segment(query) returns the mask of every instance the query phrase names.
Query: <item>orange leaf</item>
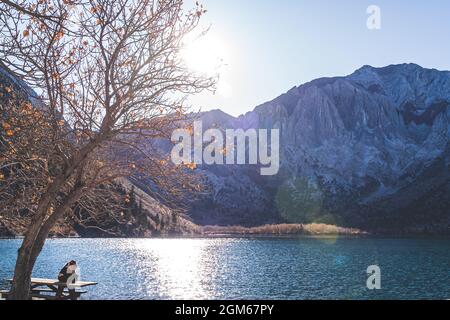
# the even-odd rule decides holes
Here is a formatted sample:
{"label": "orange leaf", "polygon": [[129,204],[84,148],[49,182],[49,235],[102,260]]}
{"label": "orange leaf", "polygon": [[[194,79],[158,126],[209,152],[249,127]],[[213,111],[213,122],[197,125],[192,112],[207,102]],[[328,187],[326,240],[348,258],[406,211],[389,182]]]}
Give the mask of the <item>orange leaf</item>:
{"label": "orange leaf", "polygon": [[187,166],[186,167],[192,170],[195,170],[197,167],[196,163],[189,163],[185,165]]}

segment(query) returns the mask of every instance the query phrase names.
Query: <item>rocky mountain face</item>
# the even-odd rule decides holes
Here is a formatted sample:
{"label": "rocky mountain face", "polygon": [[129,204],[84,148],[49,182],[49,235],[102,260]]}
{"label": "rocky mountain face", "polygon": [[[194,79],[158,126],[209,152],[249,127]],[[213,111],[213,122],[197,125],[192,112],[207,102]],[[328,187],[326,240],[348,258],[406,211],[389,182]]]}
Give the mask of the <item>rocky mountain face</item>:
{"label": "rocky mountain face", "polygon": [[450,233],[450,150],[449,146],[450,112],[450,72],[423,68],[412,63],[378,68],[365,66],[347,77],[323,78],[299,86],[237,118],[229,116],[218,110],[202,114],[204,128],[212,127],[231,128],[280,128],[280,171],[276,176],[266,177],[260,176],[256,166],[230,166],[226,165],[200,166],[197,170],[207,175],[211,191],[201,199],[192,203],[190,213],[196,222],[203,224],[241,225],[255,225],[277,222],[324,222],[385,232]]}

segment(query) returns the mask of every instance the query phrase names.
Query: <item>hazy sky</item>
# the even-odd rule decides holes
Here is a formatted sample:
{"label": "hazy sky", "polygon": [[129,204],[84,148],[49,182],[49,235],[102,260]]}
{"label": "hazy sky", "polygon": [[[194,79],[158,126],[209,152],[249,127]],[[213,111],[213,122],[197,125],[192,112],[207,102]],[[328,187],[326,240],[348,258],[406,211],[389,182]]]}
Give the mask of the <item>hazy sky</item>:
{"label": "hazy sky", "polygon": [[[192,105],[203,110],[219,108],[233,115],[238,115],[251,110],[256,106],[274,98],[293,87],[319,77],[346,75],[364,65],[383,66],[396,63],[413,62],[426,67],[450,70],[450,1],[446,0],[411,1],[403,0],[344,0],[340,1],[328,0],[303,1],[299,0],[202,0],[203,4],[208,11],[203,20],[203,26],[212,26],[204,41],[207,52],[223,59],[219,92],[215,94],[203,94],[192,99]],[[369,16],[366,11],[369,5],[377,5],[381,10],[381,30],[368,30],[366,23]],[[205,56],[197,56],[196,64],[200,63],[207,60]]]}

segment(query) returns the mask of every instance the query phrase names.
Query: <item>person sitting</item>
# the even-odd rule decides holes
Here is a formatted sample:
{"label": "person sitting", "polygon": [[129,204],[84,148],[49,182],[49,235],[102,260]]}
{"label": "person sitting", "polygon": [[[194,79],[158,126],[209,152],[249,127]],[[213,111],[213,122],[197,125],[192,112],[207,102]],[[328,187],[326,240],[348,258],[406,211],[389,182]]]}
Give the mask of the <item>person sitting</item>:
{"label": "person sitting", "polygon": [[[62,297],[63,291],[65,286],[67,286],[67,281],[69,280],[70,276],[74,274],[76,272],[77,266],[76,261],[72,260],[66,264],[60,271],[58,275],[58,280],[60,284],[58,286],[57,297]],[[68,288],[69,294],[69,296],[72,300],[74,297],[75,289]],[[72,281],[72,283],[75,283],[75,277]]]}

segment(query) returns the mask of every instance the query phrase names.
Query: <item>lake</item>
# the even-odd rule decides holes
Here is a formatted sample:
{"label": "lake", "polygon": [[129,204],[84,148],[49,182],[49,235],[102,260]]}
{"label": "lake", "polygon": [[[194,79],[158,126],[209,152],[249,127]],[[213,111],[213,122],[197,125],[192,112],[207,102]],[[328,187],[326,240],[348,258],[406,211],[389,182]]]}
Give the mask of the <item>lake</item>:
{"label": "lake", "polygon": [[[100,282],[97,286],[88,288],[84,299],[433,299],[450,299],[450,239],[396,239],[364,238],[301,238],[296,239],[243,239],[239,238],[193,239],[52,239],[47,241],[43,251],[36,264],[33,277],[56,278],[57,274],[67,260],[76,259],[80,268],[82,280]],[[0,240],[0,280],[11,277],[20,240]],[[366,286],[367,275],[366,270],[369,265],[378,265],[381,269],[381,290],[368,290]],[[3,280],[0,286],[7,285]]]}

